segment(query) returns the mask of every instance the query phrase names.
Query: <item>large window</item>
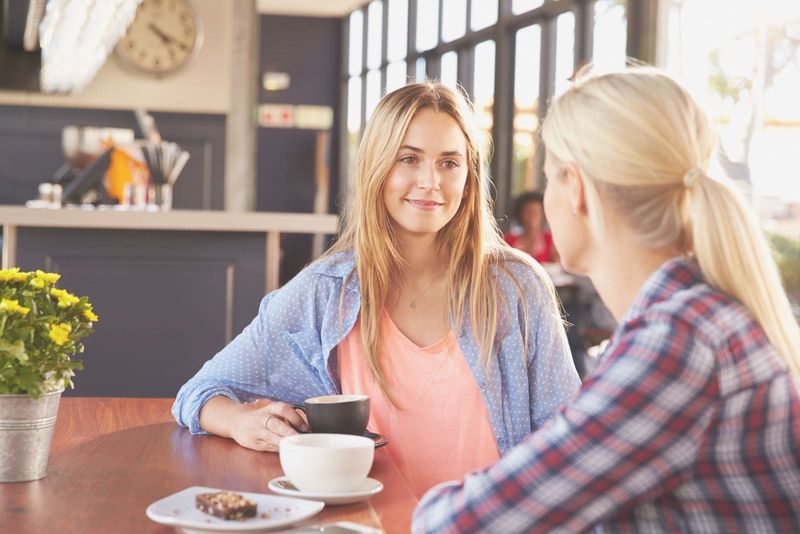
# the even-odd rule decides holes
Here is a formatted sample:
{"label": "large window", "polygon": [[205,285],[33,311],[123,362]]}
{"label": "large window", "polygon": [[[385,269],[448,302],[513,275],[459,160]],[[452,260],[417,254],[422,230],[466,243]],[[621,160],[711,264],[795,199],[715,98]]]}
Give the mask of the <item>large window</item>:
{"label": "large window", "polygon": [[445,84],[462,88],[475,104],[480,125],[493,141],[490,170],[495,186],[498,217],[506,213],[513,197],[522,192],[542,188],[542,152],[537,150],[539,126],[548,101],[567,87],[575,68],[594,58],[604,65],[624,65],[626,40],[626,10],[627,0],[373,0],[351,14],[347,22],[348,66],[342,84],[347,94],[347,154],[341,161],[351,162],[364,124],[382,95],[410,81],[440,79]]}
{"label": "large window", "polygon": [[[667,0],[667,16],[662,25],[661,44],[664,67],[690,89],[714,123],[719,139],[719,150],[712,162],[712,173],[730,177],[752,201],[772,242],[788,293],[795,299],[800,317],[800,163],[800,2],[793,0],[762,0],[758,2],[729,2],[725,0]],[[708,20],[725,21],[717,24],[707,24]]]}
{"label": "large window", "polygon": [[516,31],[515,48],[518,52],[515,58],[515,71],[514,100],[512,173],[511,192],[515,194],[536,189],[536,160],[537,134],[539,126],[540,57],[541,53],[541,30],[539,25],[531,25]]}
{"label": "large window", "polygon": [[495,84],[495,56],[496,50],[495,41],[487,40],[476,45],[474,49],[473,82],[472,81],[473,93],[472,98],[474,102],[479,127],[487,134],[487,142],[484,148],[484,153],[488,153],[489,145],[488,141],[491,137],[494,120]]}
{"label": "large window", "polygon": [[626,15],[625,2],[620,0],[599,0],[595,2],[593,14],[594,24],[592,54],[592,64],[599,69],[606,70],[621,69],[625,66],[627,37],[626,30]]}
{"label": "large window", "polygon": [[[363,44],[364,22],[363,12],[359,10],[352,13],[348,21],[349,32],[348,51],[348,75],[346,92],[347,96],[346,125],[346,142],[342,143],[345,149],[348,173],[353,166],[355,156],[360,138],[361,126],[363,121],[362,114],[362,103],[363,99],[362,88],[363,84],[361,75],[363,68]],[[347,183],[347,180],[341,180],[342,183]]]}

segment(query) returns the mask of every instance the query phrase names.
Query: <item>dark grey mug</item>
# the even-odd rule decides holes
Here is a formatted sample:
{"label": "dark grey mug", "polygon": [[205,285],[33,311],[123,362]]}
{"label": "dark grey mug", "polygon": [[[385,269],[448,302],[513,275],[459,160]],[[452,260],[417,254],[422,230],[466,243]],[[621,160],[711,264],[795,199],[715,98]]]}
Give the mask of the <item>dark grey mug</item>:
{"label": "dark grey mug", "polygon": [[360,435],[364,435],[369,420],[370,410],[370,404],[368,395],[354,394],[352,395],[333,395],[313,397],[305,400],[302,410],[306,413],[311,433],[332,433]]}

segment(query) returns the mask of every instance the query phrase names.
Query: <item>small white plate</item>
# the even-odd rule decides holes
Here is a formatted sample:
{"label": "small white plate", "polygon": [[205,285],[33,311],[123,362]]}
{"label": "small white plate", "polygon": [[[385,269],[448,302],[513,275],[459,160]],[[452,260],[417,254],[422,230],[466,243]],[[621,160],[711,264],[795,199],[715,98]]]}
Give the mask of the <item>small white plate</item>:
{"label": "small white plate", "polygon": [[298,489],[290,482],[286,476],[282,476],[271,480],[268,484],[268,488],[272,491],[279,494],[304,499],[310,499],[323,502],[328,505],[340,505],[353,503],[361,501],[371,497],[379,493],[383,490],[383,484],[378,480],[371,478],[367,478],[361,488],[356,491],[344,493],[321,493],[303,492]]}
{"label": "small white plate", "polygon": [[[260,532],[291,525],[318,513],[325,507],[323,502],[255,493],[237,492],[258,504],[256,517],[241,521],[235,520],[225,520],[200,511],[195,507],[195,495],[202,493],[211,493],[225,490],[206,487],[194,486],[168,496],[153,503],[146,509],[147,516],[155,522],[175,527],[180,532],[188,533],[195,532],[231,532],[249,533]],[[266,513],[269,517],[262,517]]]}

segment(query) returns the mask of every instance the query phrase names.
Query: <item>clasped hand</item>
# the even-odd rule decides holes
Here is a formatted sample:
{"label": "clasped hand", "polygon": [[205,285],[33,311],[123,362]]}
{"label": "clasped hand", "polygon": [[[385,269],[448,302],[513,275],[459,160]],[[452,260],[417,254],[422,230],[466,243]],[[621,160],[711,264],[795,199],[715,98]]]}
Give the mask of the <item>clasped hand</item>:
{"label": "clasped hand", "polygon": [[304,413],[296,409],[292,405],[282,402],[260,399],[251,403],[241,405],[240,415],[231,427],[231,437],[242,446],[258,451],[277,451],[280,440],[286,436],[308,431],[309,427]]}

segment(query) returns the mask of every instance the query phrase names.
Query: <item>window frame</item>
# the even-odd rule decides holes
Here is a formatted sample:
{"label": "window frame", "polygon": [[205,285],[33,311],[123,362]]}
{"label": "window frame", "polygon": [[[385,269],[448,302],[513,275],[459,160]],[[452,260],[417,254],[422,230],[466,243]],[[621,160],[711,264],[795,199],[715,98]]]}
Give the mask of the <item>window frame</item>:
{"label": "window frame", "polygon": [[[592,57],[595,0],[545,0],[541,6],[519,14],[512,14],[512,0],[499,0],[497,22],[480,30],[471,30],[472,4],[478,0],[466,0],[467,23],[464,35],[449,42],[442,42],[443,18],[443,0],[437,0],[439,13],[437,46],[420,52],[416,48],[416,25],[418,0],[407,0],[407,32],[405,61],[407,80],[415,80],[417,59],[425,59],[426,77],[440,78],[440,58],[446,53],[454,51],[458,54],[458,82],[471,98],[473,94],[474,47],[483,41],[493,40],[495,44],[494,95],[493,125],[491,133],[494,147],[489,170],[494,187],[495,214],[501,216],[508,213],[513,201],[511,188],[513,148],[515,35],[519,29],[535,24],[541,27],[539,91],[539,119],[543,119],[555,91],[556,17],[571,10],[575,17],[574,67],[578,68]],[[651,43],[656,37],[640,30],[653,27],[653,17],[659,0],[626,0],[628,55],[653,63],[655,59]],[[353,76],[362,76],[361,97],[361,134],[366,120],[366,93],[368,25],[368,9],[371,2],[366,2],[359,10],[363,12],[362,59],[361,71]],[[349,14],[343,21],[342,59],[342,116],[347,117],[348,81],[351,76],[348,71]],[[386,88],[387,49],[390,0],[372,0],[382,2],[382,45],[380,71],[382,95]],[[346,177],[340,183],[342,197],[351,180],[348,167],[348,142],[340,144],[342,166],[340,176]],[[537,190],[544,186],[542,169],[544,156],[542,151],[537,151],[535,164]],[[344,140],[348,132],[346,123],[341,131]],[[640,37],[644,34],[648,36],[647,43]]]}

